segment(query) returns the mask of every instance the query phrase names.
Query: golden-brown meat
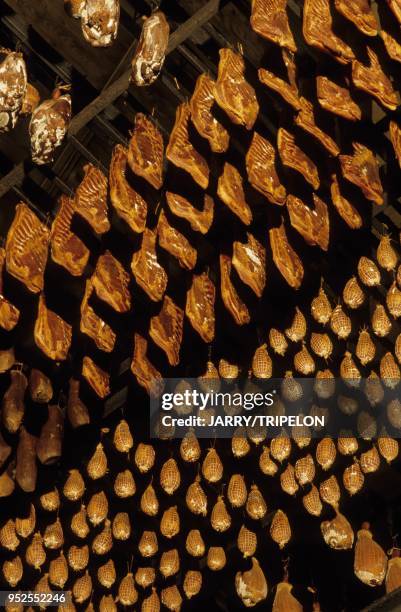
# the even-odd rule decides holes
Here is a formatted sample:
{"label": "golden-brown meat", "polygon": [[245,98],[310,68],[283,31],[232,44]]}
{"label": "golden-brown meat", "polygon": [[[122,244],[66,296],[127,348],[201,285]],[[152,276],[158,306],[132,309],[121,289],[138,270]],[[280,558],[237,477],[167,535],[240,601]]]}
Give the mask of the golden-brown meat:
{"label": "golden-brown meat", "polygon": [[128,312],[131,307],[131,296],[129,288],[129,275],[125,270],[120,262],[107,250],[103,254],[99,256],[92,279],[93,287],[98,297],[104,301],[118,313]]}
{"label": "golden-brown meat", "polygon": [[137,283],[146,293],[150,299],[156,302],[162,299],[167,286],[168,277],[165,271],[157,261],[156,244],[156,239],[157,235],[155,231],[146,228],[142,236],[142,242],[141,247],[133,256],[131,265],[131,269]]}
{"label": "golden-brown meat", "polygon": [[18,370],[11,370],[10,375],[11,380],[9,386],[5,392],[2,399],[2,407],[1,414],[3,424],[7,431],[13,434],[17,432],[20,427],[23,420],[25,410],[24,397],[28,382],[22,371]]}
{"label": "golden-brown meat", "polygon": [[59,207],[51,228],[51,256],[54,261],[66,269],[72,276],[81,276],[83,273],[89,258],[89,250],[81,240],[71,230],[71,223],[75,211],[74,204],[74,200],[62,194],[59,199]]}
{"label": "golden-brown meat", "polygon": [[265,249],[259,241],[251,234],[247,232],[247,243],[235,241],[233,244],[233,254],[232,263],[242,281],[250,287],[258,297],[262,296],[266,283],[266,254]]}
{"label": "golden-brown meat", "polygon": [[372,151],[365,146],[359,143],[353,143],[354,155],[340,155],[339,157],[343,176],[352,183],[359,187],[367,199],[372,201],[379,205],[383,205],[383,188],[380,180],[379,169],[376,159]]}
{"label": "golden-brown meat", "polygon": [[189,320],[192,326],[199,334],[206,344],[213,341],[215,332],[215,316],[214,312],[215,296],[216,291],[215,286],[206,273],[198,275],[193,275],[191,286],[187,293],[185,313]]}
{"label": "golden-brown meat", "polygon": [[301,106],[298,95],[298,91],[297,88],[278,77],[266,69],[260,68],[258,72],[259,81],[277,93],[291,106],[296,110],[300,110]]}
{"label": "golden-brown meat", "polygon": [[238,325],[243,325],[250,322],[250,315],[247,307],[240,299],[230,279],[231,267],[232,263],[229,256],[221,254],[220,257],[220,270],[221,292],[221,297],[226,308]]}
{"label": "golden-brown meat", "polygon": [[376,36],[378,32],[378,25],[373,11],[370,5],[370,0],[335,0],[335,7],[337,11],[350,21],[364,34],[368,36]]}
{"label": "golden-brown meat", "polygon": [[394,120],[390,121],[389,132],[391,142],[400,167],[401,167],[401,128],[399,124]]}
{"label": "golden-brown meat", "polygon": [[89,356],[85,356],[82,365],[82,376],[92,388],[98,396],[99,398],[104,399],[110,394],[110,384],[109,375],[96,364],[93,361]]}
{"label": "golden-brown meat", "polygon": [[340,150],[335,141],[327,134],[316,125],[313,104],[305,98],[301,96],[300,100],[301,104],[301,109],[295,119],[295,123],[304,130],[315,138],[331,155],[336,156],[339,154]]}
{"label": "golden-brown meat", "polygon": [[68,130],[71,119],[71,95],[62,93],[63,88],[57,88],[53,93],[51,99],[43,101],[32,113],[29,129],[31,148],[31,153],[33,162],[39,165],[47,164],[53,161],[56,149],[61,146]]}
{"label": "golden-brown meat", "polygon": [[218,180],[218,184],[217,193],[222,202],[246,225],[250,224],[252,220],[252,213],[245,199],[242,177],[236,168],[227,162],[226,162],[222,173]]}
{"label": "golden-brown meat", "polygon": [[127,156],[127,151],[122,145],[117,144],[113,151],[109,172],[110,196],[111,202],[119,217],[123,219],[134,232],[141,233],[144,231],[146,225],[147,211],[147,203],[136,190],[131,187],[126,178]]}
{"label": "golden-brown meat", "polygon": [[93,291],[93,286],[91,280],[86,280],[85,292],[81,303],[80,312],[80,331],[91,338],[99,349],[106,352],[111,352],[115,346],[116,335],[109,325],[97,315],[89,303],[89,301]]}
{"label": "golden-brown meat", "polygon": [[51,380],[47,377],[44,373],[37,369],[32,369],[30,373],[29,380],[29,390],[32,401],[42,404],[46,404],[50,402],[53,396],[53,389]]}
{"label": "golden-brown meat", "polygon": [[81,20],[81,26],[83,35],[86,41],[93,47],[107,47],[111,45],[117,37],[120,15],[120,0],[85,0],[79,13]]}
{"label": "golden-brown meat", "polygon": [[69,422],[73,429],[89,424],[91,419],[88,409],[81,399],[79,394],[80,392],[81,381],[70,377],[69,384],[68,399],[66,412]]}
{"label": "golden-brown meat", "polygon": [[296,145],[294,135],[283,128],[278,129],[278,149],[283,165],[291,168],[302,174],[306,181],[310,183],[315,190],[319,189],[320,181],[318,171],[316,166],[312,160]]}
{"label": "golden-brown meat", "polygon": [[22,282],[31,292],[36,293],[40,292],[44,286],[44,273],[46,265],[48,253],[48,247],[50,236],[49,228],[41,222],[35,214],[25,203],[22,202],[17,205],[14,219],[8,232],[5,249],[6,251],[6,266],[7,272]]}
{"label": "golden-brown meat", "polygon": [[72,337],[72,327],[67,323],[58,315],[47,308],[43,294],[41,294],[39,300],[37,317],[34,328],[34,340],[39,349],[50,359],[54,361],[63,361],[67,359],[68,353],[70,348]]}
{"label": "golden-brown meat", "polygon": [[276,150],[270,142],[261,136],[255,130],[251,144],[246,155],[246,166],[248,178],[251,185],[260,192],[273,204],[285,205],[286,193],[285,187],[280,182],[275,165]]}
{"label": "golden-brown meat", "polygon": [[147,357],[147,351],[148,341],[138,334],[135,334],[134,349],[134,353],[131,365],[131,370],[140,385],[147,390],[148,394],[155,397],[159,396],[163,388],[163,384],[162,377],[158,370],[151,363]]}
{"label": "golden-brown meat", "polygon": [[254,88],[246,81],[244,74],[245,72],[245,65],[242,56],[227,48],[222,48],[219,52],[220,57],[218,69],[218,76],[215,88],[215,99],[217,103],[226,113],[232,122],[236,124],[245,126],[248,131],[252,128],[256,120],[259,110],[259,106]]}
{"label": "golden-brown meat", "polygon": [[209,195],[205,194],[204,199],[204,206],[203,210],[200,210],[191,205],[191,204],[185,197],[170,192],[166,192],[166,199],[170,209],[174,214],[187,220],[194,231],[197,231],[203,234],[207,234],[213,222],[214,212],[214,200]]}
{"label": "golden-brown meat", "polygon": [[0,327],[7,331],[11,331],[15,327],[18,322],[20,313],[18,309],[4,297],[3,288],[3,272],[5,264],[6,257],[6,253],[4,248],[0,248]]}
{"label": "golden-brown meat", "polygon": [[131,78],[134,84],[138,86],[147,86],[152,84],[158,77],[164,63],[169,40],[170,29],[164,13],[160,11],[156,11],[149,16],[143,23],[140,37],[132,62],[132,67]]}
{"label": "golden-brown meat", "polygon": [[163,166],[164,146],[162,134],[152,120],[142,113],[136,113],[135,118],[134,129],[128,147],[128,163],[132,171],[137,175],[143,178],[156,189],[160,189],[163,183]]}
{"label": "golden-brown meat", "polygon": [[149,333],[154,342],[165,352],[170,365],[175,366],[179,363],[179,356],[183,332],[183,325],[184,311],[176,305],[170,297],[165,295],[161,309],[158,315],[151,317]]}
{"label": "golden-brown meat", "polygon": [[40,95],[37,89],[33,85],[28,82],[20,113],[23,115],[28,115],[33,113],[33,112],[38,106],[40,102]]}
{"label": "golden-brown meat", "polygon": [[273,256],[273,260],[277,268],[290,286],[295,289],[299,289],[302,283],[304,272],[302,262],[289,243],[285,232],[284,221],[279,228],[272,228],[269,230],[270,244]]}
{"label": "golden-brown meat", "polygon": [[351,229],[359,229],[363,224],[361,216],[357,210],[341,193],[337,175],[333,173],[332,177],[331,190],[331,197],[333,205],[336,207],[337,211],[342,218]]}
{"label": "golden-brown meat", "polygon": [[389,56],[393,61],[401,62],[401,44],[392,36],[387,32],[381,29],[380,36],[382,37],[384,45]]}
{"label": "golden-brown meat", "polygon": [[303,34],[307,44],[331,55],[338,61],[344,64],[354,59],[354,54],[351,48],[347,44],[334,34],[332,27],[333,23],[329,0],[305,0],[303,7]]}
{"label": "golden-brown meat", "polygon": [[14,52],[2,48],[0,51],[1,56],[5,55],[0,64],[0,133],[14,128],[22,108],[27,89],[27,74],[26,65],[22,53]]}
{"label": "golden-brown meat", "polygon": [[97,168],[91,164],[86,164],[83,169],[85,174],[83,179],[76,191],[75,198],[75,212],[85,219],[97,234],[102,234],[106,232],[110,229],[110,224],[108,219],[107,196],[108,184],[106,176]]}
{"label": "golden-brown meat", "polygon": [[397,19],[401,26],[401,0],[386,0],[388,5]]}
{"label": "golden-brown meat", "polygon": [[190,109],[188,103],[184,103],[178,106],[176,113],[175,123],[171,132],[166,152],[167,159],[176,166],[189,173],[193,179],[201,188],[206,189],[209,183],[209,168],[207,162],[203,157],[193,146],[189,139],[188,124],[190,117]]}
{"label": "golden-brown meat", "polygon": [[355,86],[356,87],[376,98],[382,105],[391,110],[395,110],[399,104],[399,97],[397,93],[394,89],[390,79],[386,76],[380,63],[377,54],[368,46],[367,51],[369,62],[368,66],[356,60],[352,62],[352,79]]}
{"label": "golden-brown meat", "polygon": [[0,350],[0,373],[3,373],[9,370],[15,363],[15,357],[14,348],[13,347],[4,350]]}
{"label": "golden-brown meat", "polygon": [[270,41],[288,49],[294,52],[297,50],[293,35],[290,28],[286,11],[287,5],[287,0],[252,0],[252,12],[250,21],[252,29],[261,36]]}
{"label": "golden-brown meat", "polygon": [[213,115],[211,111],[215,101],[215,82],[208,74],[202,74],[197,78],[196,86],[190,101],[191,120],[200,135],[208,140],[210,147],[213,152],[220,153],[227,151],[229,144],[229,135],[227,131]]}
{"label": "golden-brown meat", "polygon": [[195,267],[197,259],[197,253],[183,234],[170,225],[165,215],[163,210],[162,210],[159,217],[157,228],[159,242],[160,246],[166,250],[177,259],[181,267],[188,270],[192,270]]}
{"label": "golden-brown meat", "polygon": [[308,244],[318,246],[326,252],[329,244],[329,236],[330,228],[328,210],[327,206],[320,198],[313,194],[313,198],[315,207],[314,209],[309,208],[301,199],[291,195],[287,197],[287,207],[289,214],[291,224],[302,236]]}
{"label": "golden-brown meat", "polygon": [[320,105],[326,110],[344,118],[354,121],[359,121],[362,115],[360,107],[353,99],[349,90],[332,81],[325,76],[317,76],[316,81],[317,95]]}

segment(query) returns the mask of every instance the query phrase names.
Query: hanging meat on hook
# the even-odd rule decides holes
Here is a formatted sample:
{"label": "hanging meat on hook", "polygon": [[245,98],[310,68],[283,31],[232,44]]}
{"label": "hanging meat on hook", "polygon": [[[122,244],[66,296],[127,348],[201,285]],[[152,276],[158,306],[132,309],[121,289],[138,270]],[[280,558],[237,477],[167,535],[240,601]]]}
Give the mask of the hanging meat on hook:
{"label": "hanging meat on hook", "polygon": [[84,173],[84,177],[76,191],[74,204],[76,213],[86,220],[87,222],[97,234],[102,234],[106,232],[110,229],[110,223],[108,217],[108,209],[107,200],[108,182],[106,177],[100,169],[91,164],[87,164],[83,167]]}
{"label": "hanging meat on hook", "polygon": [[291,224],[303,237],[308,244],[319,246],[322,250],[327,251],[329,243],[329,237],[330,225],[327,205],[315,194],[313,194],[314,209],[309,208],[301,199],[290,194],[287,199],[287,207],[289,214]]}
{"label": "hanging meat on hook", "polygon": [[348,88],[343,87],[332,81],[326,76],[317,76],[316,81],[317,97],[320,105],[326,110],[339,116],[352,121],[360,121],[362,113],[361,109],[352,97],[351,93]]}
{"label": "hanging meat on hook", "polygon": [[350,21],[364,34],[368,36],[376,36],[378,32],[378,25],[373,11],[370,4],[370,0],[335,0],[334,4],[337,11]]}
{"label": "hanging meat on hook", "polygon": [[149,360],[147,354],[148,341],[138,334],[135,334],[134,347],[134,353],[131,365],[131,370],[140,385],[147,390],[148,394],[152,396],[158,396],[163,388],[162,376]]}
{"label": "hanging meat on hook", "polygon": [[320,187],[320,181],[318,171],[315,164],[296,143],[294,135],[283,128],[279,128],[277,141],[278,145],[278,149],[283,165],[287,166],[300,173],[311,186],[316,190]]}
{"label": "hanging meat on hook", "polygon": [[250,322],[250,315],[247,307],[240,299],[231,281],[230,276],[232,263],[229,256],[222,254],[220,257],[220,269],[221,291],[221,297],[226,308],[233,318],[237,325],[243,325]]}
{"label": "hanging meat on hook", "polygon": [[29,129],[31,148],[31,153],[33,162],[39,165],[49,164],[53,162],[56,149],[61,146],[68,130],[71,119],[71,96],[67,93],[62,93],[69,90],[71,86],[65,85],[56,88],[53,92],[51,99],[46,100],[37,107],[32,114]]}
{"label": "hanging meat on hook", "polygon": [[110,379],[109,374],[100,368],[89,356],[85,356],[83,360],[82,369],[82,376],[93,389],[100,399],[105,399],[110,393]]}
{"label": "hanging meat on hook", "polygon": [[81,276],[87,264],[89,257],[89,250],[81,240],[71,229],[72,220],[75,210],[74,199],[62,194],[59,199],[60,205],[52,225],[51,232],[51,256],[54,262],[64,267],[72,276]]}
{"label": "hanging meat on hook", "polygon": [[135,118],[134,129],[128,147],[128,163],[133,173],[143,178],[158,191],[162,186],[163,182],[163,170],[164,146],[162,134],[153,121],[145,115],[141,113],[136,113]]}
{"label": "hanging meat on hook", "polygon": [[0,64],[0,133],[4,131],[8,131],[15,126],[23,105],[27,90],[27,74],[26,65],[22,54],[8,50],[0,47],[0,59],[2,60]]}
{"label": "hanging meat on hook", "polygon": [[183,269],[191,270],[195,267],[197,259],[197,253],[185,236],[169,224],[164,211],[161,211],[158,222],[157,229],[159,241],[159,244],[172,255],[177,258],[180,265]]}
{"label": "hanging meat on hook", "polygon": [[91,45],[95,47],[106,47],[111,45],[117,37],[120,14],[120,0],[64,0],[65,6],[69,14],[73,17],[81,20],[81,27],[84,38]]}
{"label": "hanging meat on hook", "polygon": [[252,29],[257,33],[266,39],[283,47],[288,48],[291,52],[296,52],[297,48],[289,24],[287,12],[287,0],[252,0],[252,12],[250,22]]}
{"label": "hanging meat on hook", "polygon": [[246,156],[246,166],[248,178],[251,185],[261,193],[272,203],[284,205],[286,197],[286,189],[281,183],[277,173],[275,163],[276,155],[276,151],[273,145],[255,131],[253,135],[252,141]]}
{"label": "hanging meat on hook", "polygon": [[155,231],[146,228],[143,233],[141,247],[133,256],[131,265],[131,269],[137,283],[145,292],[151,300],[156,302],[161,300],[167,287],[168,278],[166,272],[159,263],[157,259],[156,246],[156,241],[157,235]]}
{"label": "hanging meat on hook", "polygon": [[117,213],[129,226],[134,232],[139,233],[143,232],[146,226],[147,210],[147,203],[138,192],[131,187],[126,178],[127,156],[127,151],[122,145],[117,144],[113,151],[109,174],[110,192],[110,199],[113,206]]}
{"label": "hanging meat on hook", "polygon": [[111,352],[115,346],[116,335],[109,325],[99,317],[89,303],[90,298],[93,292],[93,285],[90,279],[86,281],[85,292],[81,303],[80,312],[80,331],[89,336],[100,350],[107,352]]}
{"label": "hanging meat on hook", "polygon": [[169,40],[170,28],[164,13],[160,11],[157,11],[144,20],[140,37],[132,62],[131,78],[133,83],[138,86],[146,86],[150,85],[158,78],[165,60]]}
{"label": "hanging meat on hook", "polygon": [[339,62],[345,64],[354,59],[354,54],[351,48],[333,32],[333,22],[329,0],[305,0],[303,7],[303,35],[307,43],[321,51],[329,54]]}
{"label": "hanging meat on hook", "polygon": [[70,348],[72,337],[72,327],[67,323],[58,315],[47,308],[44,296],[41,294],[39,298],[38,311],[34,329],[34,340],[39,349],[50,359],[54,361],[63,361],[67,359],[68,353]]}
{"label": "hanging meat on hook", "polygon": [[353,155],[340,155],[339,157],[343,176],[349,181],[359,187],[367,199],[372,201],[381,206],[384,202],[383,198],[384,192],[379,173],[379,168],[375,157],[372,151],[364,145],[355,142],[352,144],[354,151]]}
{"label": "hanging meat on hook", "polygon": [[368,47],[367,50],[368,60],[368,64],[355,60],[352,64],[352,79],[355,87],[374,97],[381,104],[389,110],[396,110],[400,102],[398,94],[394,89],[391,81],[384,71],[380,63],[378,56],[372,48]]}
{"label": "hanging meat on hook", "polygon": [[251,234],[247,231],[247,242],[243,243],[236,240],[233,244],[233,254],[232,263],[242,281],[250,287],[258,297],[262,297],[266,282],[266,253],[264,248],[260,242]]}
{"label": "hanging meat on hook", "polygon": [[190,102],[191,119],[199,134],[203,137],[208,140],[210,147],[213,152],[220,153],[227,151],[229,144],[229,135],[227,131],[217,119],[213,116],[211,111],[215,101],[215,82],[208,74],[201,74],[198,78]]}
{"label": "hanging meat on hook", "polygon": [[99,256],[92,279],[93,287],[98,297],[104,301],[118,313],[124,313],[129,311],[131,307],[131,294],[129,288],[129,276],[119,261],[112,255],[110,251],[106,250],[103,254]]}
{"label": "hanging meat on hook", "polygon": [[189,223],[192,229],[203,234],[207,234],[213,222],[214,214],[214,201],[209,195],[205,194],[204,199],[204,206],[202,211],[196,208],[185,198],[181,195],[169,192],[166,192],[166,201],[171,211],[177,216],[186,219]]}
{"label": "hanging meat on hook", "polygon": [[241,175],[235,167],[227,162],[224,165],[223,172],[218,180],[218,184],[217,193],[220,199],[245,225],[249,225],[252,221],[252,213],[250,208],[245,199],[245,195],[243,187],[243,181]]}
{"label": "hanging meat on hook", "polygon": [[282,221],[280,228],[272,228],[269,230],[270,244],[273,256],[273,260],[276,266],[286,281],[292,288],[297,289],[301,286],[304,274],[304,270],[302,262],[296,252],[294,251],[289,242],[285,231],[284,222]]}
{"label": "hanging meat on hook", "polygon": [[172,299],[167,294],[164,298],[162,307],[158,315],[151,317],[149,333],[153,340],[166,354],[169,364],[173,366],[178,365],[180,359],[179,356],[183,332],[183,323],[184,313],[182,309],[176,305]]}
{"label": "hanging meat on hook", "polygon": [[193,276],[191,286],[187,293],[185,312],[192,326],[206,343],[212,342],[214,338],[215,328],[215,316],[214,312],[215,296],[215,287],[213,282],[209,278],[206,272]]}

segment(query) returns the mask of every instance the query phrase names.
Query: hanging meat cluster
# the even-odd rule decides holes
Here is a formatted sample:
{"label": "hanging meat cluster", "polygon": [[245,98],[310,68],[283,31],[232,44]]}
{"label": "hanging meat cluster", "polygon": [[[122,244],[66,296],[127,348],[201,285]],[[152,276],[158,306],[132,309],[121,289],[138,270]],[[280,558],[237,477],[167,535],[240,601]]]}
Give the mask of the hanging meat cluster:
{"label": "hanging meat cluster", "polygon": [[113,44],[117,36],[120,16],[120,4],[119,0],[63,0],[67,10],[75,19],[80,19],[82,32],[85,40],[93,47],[107,47]]}

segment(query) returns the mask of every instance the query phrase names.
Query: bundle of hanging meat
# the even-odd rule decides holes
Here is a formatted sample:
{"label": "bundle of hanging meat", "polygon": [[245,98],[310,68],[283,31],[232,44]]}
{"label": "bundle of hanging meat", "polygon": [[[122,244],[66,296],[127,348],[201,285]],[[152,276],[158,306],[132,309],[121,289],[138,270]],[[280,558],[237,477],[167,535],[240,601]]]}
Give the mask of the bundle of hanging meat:
{"label": "bundle of hanging meat", "polygon": [[27,89],[27,74],[25,62],[21,53],[13,52],[6,49],[0,49],[0,57],[5,55],[0,64],[0,133],[3,131],[8,131],[15,126],[22,108]]}
{"label": "bundle of hanging meat", "polygon": [[160,11],[157,11],[144,21],[142,28],[141,35],[132,62],[132,69],[131,78],[133,83],[138,86],[144,86],[151,85],[158,77],[162,68],[166,55],[170,31],[168,23],[164,14]]}
{"label": "bundle of hanging meat", "polygon": [[53,161],[56,149],[61,145],[67,133],[71,118],[71,95],[62,92],[69,87],[65,87],[56,88],[53,93],[51,99],[43,101],[34,111],[31,118],[29,129],[31,148],[32,160],[39,165],[49,164]]}

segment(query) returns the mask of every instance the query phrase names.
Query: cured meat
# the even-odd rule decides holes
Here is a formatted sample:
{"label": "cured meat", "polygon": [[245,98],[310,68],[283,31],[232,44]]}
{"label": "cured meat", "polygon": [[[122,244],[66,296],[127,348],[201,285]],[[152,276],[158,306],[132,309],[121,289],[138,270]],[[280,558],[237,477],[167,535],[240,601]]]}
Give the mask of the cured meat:
{"label": "cured meat", "polygon": [[69,387],[67,409],[67,414],[69,422],[74,429],[90,423],[90,415],[87,408],[80,398],[79,394],[80,388],[80,381],[75,379],[71,378],[69,382]]}
{"label": "cured meat", "polygon": [[40,102],[40,95],[37,89],[33,85],[28,82],[20,113],[21,115],[25,115],[32,114],[33,112],[38,106]]}
{"label": "cured meat", "polygon": [[13,434],[17,432],[21,425],[25,413],[24,397],[28,382],[24,374],[19,370],[12,370],[10,374],[11,378],[11,382],[2,399],[2,421],[4,426],[8,432]]}
{"label": "cured meat", "polygon": [[83,377],[101,399],[105,399],[110,393],[109,375],[96,364],[93,361],[89,356],[85,356],[83,360],[82,369],[82,375]]}
{"label": "cured meat", "polygon": [[247,307],[240,299],[230,279],[231,267],[232,263],[229,256],[222,254],[220,256],[220,270],[221,292],[221,297],[226,308],[238,325],[243,325],[250,322],[250,315]]}
{"label": "cured meat", "polygon": [[27,76],[26,65],[22,54],[3,49],[0,49],[0,55],[5,55],[0,64],[0,133],[14,128],[21,110],[26,93],[27,87]]}
{"label": "cured meat", "polygon": [[360,143],[353,143],[354,155],[340,155],[339,157],[343,176],[352,183],[359,187],[367,199],[372,201],[379,205],[383,205],[383,188],[380,179],[378,164],[372,151]]}
{"label": "cured meat", "polygon": [[63,361],[67,358],[71,343],[72,337],[72,327],[67,323],[58,315],[47,308],[43,294],[41,294],[39,300],[37,317],[34,328],[34,339],[37,346],[46,356],[54,361]]}
{"label": "cured meat", "polygon": [[332,204],[336,207],[338,213],[351,229],[359,229],[362,225],[362,219],[359,213],[353,205],[341,194],[337,176],[334,174],[332,175],[331,192]]}
{"label": "cured meat", "polygon": [[332,17],[329,0],[305,0],[303,7],[303,34],[306,42],[313,47],[331,55],[339,62],[345,64],[354,59],[354,54],[351,48],[339,38],[334,33],[332,29]]}
{"label": "cured meat", "polygon": [[352,77],[354,85],[358,88],[376,98],[382,105],[391,110],[395,110],[399,104],[399,98],[397,92],[395,91],[391,82],[384,72],[381,66],[377,54],[368,46],[367,51],[369,62],[368,66],[356,60],[352,62]]}
{"label": "cured meat", "polygon": [[5,262],[6,257],[6,253],[4,248],[0,248],[0,327],[7,331],[11,331],[15,327],[18,322],[20,313],[18,309],[4,297],[3,290],[3,273]]}
{"label": "cured meat", "polygon": [[185,312],[192,326],[198,333],[206,344],[213,341],[215,332],[215,316],[214,312],[215,296],[216,291],[213,283],[205,272],[201,274],[193,276],[191,288],[187,291],[186,306]]}
{"label": "cured meat", "polygon": [[230,49],[224,48],[219,51],[220,58],[218,69],[218,75],[215,87],[215,99],[218,105],[223,109],[234,124],[243,125],[248,131],[252,128],[257,118],[259,110],[259,106],[254,88],[245,80],[245,64],[241,55],[235,53]]}
{"label": "cured meat", "polygon": [[132,67],[131,78],[134,84],[138,86],[146,86],[150,85],[158,78],[165,60],[169,39],[170,29],[164,13],[160,11],[156,11],[144,21],[140,37],[132,62]]}
{"label": "cured meat", "polygon": [[51,381],[47,376],[37,369],[32,369],[30,373],[29,380],[29,390],[32,401],[43,404],[50,402],[53,396],[53,389]]}
{"label": "cured meat", "polygon": [[260,68],[258,72],[259,81],[277,93],[291,106],[297,111],[302,107],[299,100],[297,88],[278,77],[266,69]]}
{"label": "cured meat", "polygon": [[285,232],[284,221],[279,228],[271,228],[269,231],[270,243],[273,256],[273,260],[277,268],[290,286],[295,289],[299,289],[302,283],[304,272],[302,262],[289,243]]}
{"label": "cured meat", "polygon": [[159,396],[163,388],[163,383],[161,374],[158,371],[151,363],[147,357],[147,351],[148,341],[138,334],[135,334],[133,359],[131,365],[131,370],[140,385],[147,390],[148,394],[155,397]]}
{"label": "cured meat", "polygon": [[187,220],[194,231],[198,231],[203,234],[207,234],[213,222],[214,212],[214,200],[205,193],[204,200],[204,206],[203,210],[200,210],[191,205],[189,201],[182,196],[170,192],[166,192],[166,199],[170,209],[174,214]]}
{"label": "cured meat", "polygon": [[252,142],[246,156],[246,166],[249,183],[260,192],[272,203],[284,205],[286,197],[286,192],[285,187],[281,184],[277,174],[275,164],[276,150],[270,142],[261,136],[255,131],[253,134]]}
{"label": "cured meat", "polygon": [[185,269],[191,270],[195,267],[197,259],[197,253],[186,238],[177,230],[169,224],[163,210],[162,210],[159,217],[157,228],[160,247],[161,246],[177,259],[181,267]]}
{"label": "cured meat", "polygon": [[131,296],[129,288],[129,276],[119,261],[107,250],[103,254],[99,256],[94,273],[91,280],[97,296],[105,302],[118,313],[128,312],[131,307]]}
{"label": "cured meat", "polygon": [[207,162],[200,153],[198,153],[189,140],[188,125],[190,114],[189,103],[184,103],[178,106],[176,113],[175,123],[170,135],[169,142],[166,151],[166,156],[169,161],[179,168],[189,173],[193,179],[201,188],[206,189],[209,183],[209,168]]}
{"label": "cured meat", "polygon": [[134,232],[141,233],[144,231],[146,225],[147,211],[147,204],[140,194],[131,187],[126,179],[127,155],[127,151],[122,145],[118,144],[114,148],[110,165],[109,179],[110,187],[110,199],[113,206],[117,213],[129,226]]}
{"label": "cured meat", "polygon": [[191,120],[200,135],[208,140],[210,147],[213,152],[220,153],[227,151],[229,144],[229,135],[227,131],[212,114],[211,110],[215,102],[215,81],[206,74],[201,74],[198,78],[190,102]]}
{"label": "cured meat", "polygon": [[7,272],[22,282],[31,292],[36,293],[44,289],[44,275],[48,252],[48,247],[50,236],[49,228],[44,225],[25,203],[21,202],[16,207],[16,211],[14,219],[7,235],[6,246],[6,266]]}
{"label": "cured meat", "polygon": [[294,135],[283,128],[278,129],[278,149],[283,165],[291,168],[302,174],[306,181],[310,183],[315,190],[319,189],[320,181],[317,168],[313,161],[296,145]]}
{"label": "cured meat", "polygon": [[100,350],[107,352],[111,352],[114,348],[116,337],[116,335],[109,325],[98,316],[90,305],[89,301],[93,291],[93,286],[91,280],[87,280],[85,290],[84,296],[81,303],[80,312],[80,331],[89,336]]}
{"label": "cured meat", "polygon": [[349,90],[340,86],[336,83],[332,81],[325,76],[317,76],[316,81],[317,95],[320,105],[326,110],[351,121],[359,121],[362,115],[360,107],[353,99]]}
{"label": "cured meat", "polygon": [[120,0],[85,0],[80,11],[81,25],[83,35],[86,41],[94,47],[107,47],[111,45],[117,37],[120,14]]}
{"label": "cured meat", "polygon": [[335,141],[327,134],[316,125],[313,104],[302,96],[300,99],[301,105],[301,109],[295,119],[295,123],[304,130],[315,138],[331,155],[336,156],[339,154],[340,150]]}
{"label": "cured meat", "polygon": [[252,29],[257,33],[266,39],[281,46],[289,49],[294,52],[297,50],[293,35],[290,28],[286,10],[287,4],[287,0],[252,0],[252,12],[250,22]]}
{"label": "cured meat", "polygon": [[3,373],[9,370],[15,363],[15,358],[14,349],[12,346],[11,348],[4,350],[0,350],[0,373]]}
{"label": "cured meat", "polygon": [[71,223],[75,211],[74,200],[62,194],[59,201],[60,205],[52,225],[51,232],[51,256],[54,261],[66,269],[72,276],[81,276],[83,273],[89,258],[89,250],[80,239],[71,230]]}
{"label": "cured meat", "polygon": [[108,217],[107,196],[108,185],[106,177],[100,169],[91,164],[87,164],[83,167],[84,173],[84,177],[76,191],[74,204],[77,214],[84,218],[97,234],[102,234],[106,232],[110,229],[110,225]]}
{"label": "cured meat", "polygon": [[218,184],[217,193],[222,202],[246,225],[250,224],[252,220],[252,213],[245,199],[242,177],[236,168],[230,164],[226,162],[222,173],[218,180]]}
{"label": "cured meat", "polygon": [[22,490],[26,493],[31,493],[35,491],[37,478],[36,451],[38,439],[27,431],[25,427],[21,427],[19,434],[19,438],[16,456],[16,464],[15,477],[16,481]]}
{"label": "cured meat", "polygon": [[291,195],[287,197],[287,207],[289,214],[291,224],[302,236],[308,244],[319,246],[322,250],[327,251],[329,243],[329,233],[330,229],[328,209],[325,203],[317,196],[313,193],[313,197],[315,208],[313,209],[309,208],[301,199]]}
{"label": "cured meat", "polygon": [[50,99],[43,102],[33,111],[29,127],[32,160],[35,164],[42,165],[47,164],[53,161],[56,149],[61,146],[68,130],[71,119],[71,98],[69,94],[62,94],[63,89],[68,89],[68,86],[56,88]]}
{"label": "cured meat", "polygon": [[137,283],[146,293],[150,299],[156,302],[161,300],[167,287],[168,278],[166,272],[157,261],[156,246],[156,232],[146,228],[142,236],[142,242],[140,250],[133,254],[131,269]]}
{"label": "cured meat", "polygon": [[388,5],[397,19],[400,24],[401,24],[401,0],[386,0]]}
{"label": "cured meat", "polygon": [[401,127],[395,120],[390,121],[389,130],[390,139],[393,146],[394,151],[401,168]]}
{"label": "cured meat", "polygon": [[266,253],[264,248],[260,242],[251,234],[247,232],[247,243],[243,243],[236,241],[233,244],[233,254],[232,263],[242,281],[250,287],[258,297],[262,296],[266,283]]}
{"label": "cured meat", "polygon": [[59,461],[62,455],[62,446],[64,430],[64,413],[58,405],[48,405],[48,420],[42,427],[37,445],[37,456],[40,462],[44,465],[51,465]]}
{"label": "cured meat", "polygon": [[165,352],[170,366],[176,366],[179,362],[179,356],[183,332],[183,325],[184,311],[176,305],[170,297],[166,295],[164,298],[162,307],[158,315],[151,317],[149,333],[154,342]]}
{"label": "cured meat", "polygon": [[401,62],[401,44],[392,36],[388,32],[381,30],[380,34],[382,38],[387,52],[390,58],[395,61]]}
{"label": "cured meat", "polygon": [[163,167],[164,145],[162,136],[159,130],[152,120],[141,113],[136,113],[134,128],[128,147],[128,164],[133,172],[144,179],[157,190],[161,188],[163,183]]}
{"label": "cured meat", "polygon": [[371,8],[369,0],[335,0],[335,7],[337,11],[350,21],[364,34],[368,36],[376,36],[378,32],[378,25],[374,14]]}

